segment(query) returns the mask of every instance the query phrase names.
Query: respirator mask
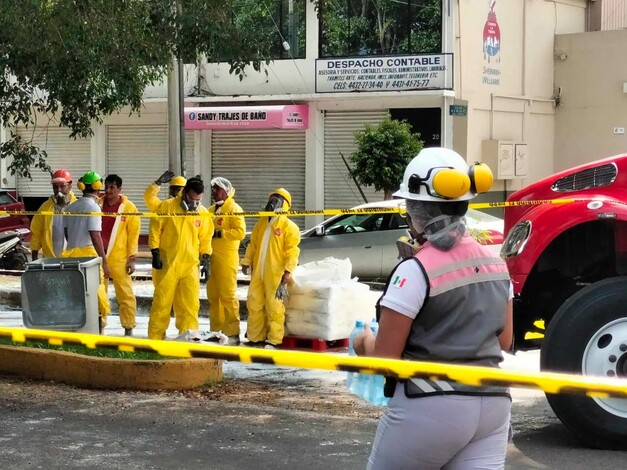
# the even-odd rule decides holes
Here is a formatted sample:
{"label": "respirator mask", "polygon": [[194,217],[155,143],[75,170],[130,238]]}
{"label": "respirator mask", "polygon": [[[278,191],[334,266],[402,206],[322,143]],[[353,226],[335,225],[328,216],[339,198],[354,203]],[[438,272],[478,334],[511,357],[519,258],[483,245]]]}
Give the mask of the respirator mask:
{"label": "respirator mask", "polygon": [[65,205],[69,203],[70,201],[70,196],[65,194],[60,191],[52,195],[57,205]]}
{"label": "respirator mask", "polygon": [[197,212],[200,206],[200,201],[196,200],[189,200],[184,195],[181,199],[181,206],[183,210],[190,212]]}
{"label": "respirator mask", "polygon": [[283,211],[284,198],[276,194],[270,195],[270,197],[263,211],[279,213]]}

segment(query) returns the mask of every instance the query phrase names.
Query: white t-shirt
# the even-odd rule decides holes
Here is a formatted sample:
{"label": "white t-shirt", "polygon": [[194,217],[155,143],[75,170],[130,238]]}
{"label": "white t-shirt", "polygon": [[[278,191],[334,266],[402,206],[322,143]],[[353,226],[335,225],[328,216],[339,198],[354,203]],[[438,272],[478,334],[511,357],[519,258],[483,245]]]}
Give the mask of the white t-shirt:
{"label": "white t-shirt", "polygon": [[[94,245],[91,240],[90,232],[93,231],[101,232],[101,216],[64,216],[64,226],[67,230],[68,234],[67,249],[80,248]],[[84,196],[68,206],[66,212],[102,212],[94,197]]]}
{"label": "white t-shirt", "polygon": [[[423,272],[417,262],[411,258],[400,263],[394,271],[387,289],[380,303],[381,307],[386,307],[396,311],[414,320],[424,303],[427,293],[427,281]],[[513,299],[513,286],[510,281],[509,300]]]}

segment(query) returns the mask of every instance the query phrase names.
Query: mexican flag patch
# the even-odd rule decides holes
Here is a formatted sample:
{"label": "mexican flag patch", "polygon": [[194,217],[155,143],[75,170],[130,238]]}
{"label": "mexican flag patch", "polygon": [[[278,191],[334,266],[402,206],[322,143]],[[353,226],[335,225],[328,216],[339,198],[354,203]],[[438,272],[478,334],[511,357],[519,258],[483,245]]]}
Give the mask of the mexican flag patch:
{"label": "mexican flag patch", "polygon": [[392,286],[398,288],[402,288],[405,284],[407,280],[406,279],[406,278],[396,275],[392,283]]}

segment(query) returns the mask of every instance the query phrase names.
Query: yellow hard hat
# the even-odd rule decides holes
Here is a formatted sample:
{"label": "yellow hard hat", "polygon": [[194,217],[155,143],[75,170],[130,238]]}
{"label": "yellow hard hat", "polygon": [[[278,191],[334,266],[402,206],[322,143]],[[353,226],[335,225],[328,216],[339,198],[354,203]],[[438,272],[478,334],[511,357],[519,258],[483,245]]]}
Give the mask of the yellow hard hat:
{"label": "yellow hard hat", "polygon": [[183,176],[175,176],[170,182],[170,187],[175,186],[179,186],[183,187],[186,185],[187,181]]}
{"label": "yellow hard hat", "polygon": [[284,199],[288,206],[288,207],[284,209],[288,211],[292,204],[292,201],[290,193],[285,189],[283,188],[278,188],[268,194],[270,195],[269,196],[276,194],[280,196]]}

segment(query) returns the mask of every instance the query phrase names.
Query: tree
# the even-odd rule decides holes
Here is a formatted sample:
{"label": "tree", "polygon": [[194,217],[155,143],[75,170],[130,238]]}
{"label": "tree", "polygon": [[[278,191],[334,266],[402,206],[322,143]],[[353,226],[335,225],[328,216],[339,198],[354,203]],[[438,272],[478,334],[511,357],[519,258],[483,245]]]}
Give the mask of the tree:
{"label": "tree", "polygon": [[441,52],[441,16],[442,4],[441,0],[326,0],[321,8],[322,24],[322,35],[321,54],[325,57],[333,56],[428,53]]}
{"label": "tree", "polygon": [[404,121],[393,120],[389,115],[377,126],[367,125],[364,129],[355,133],[358,148],[351,156],[352,167],[350,174],[360,185],[373,186],[376,191],[384,190],[384,200],[392,199],[392,193],[399,188],[406,167],[411,160],[423,147],[423,143],[420,139],[419,133],[412,133],[410,125]]}
{"label": "tree", "polygon": [[[5,126],[36,126],[36,115],[44,114],[60,125],[68,127],[73,138],[92,136],[92,122],[102,122],[103,118],[128,106],[133,113],[139,113],[142,105],[142,95],[146,87],[163,79],[173,56],[194,60],[203,53],[209,62],[228,61],[231,65],[231,72],[242,77],[248,64],[258,71],[270,59],[272,48],[281,43],[280,35],[276,32],[272,15],[274,0],[4,0],[0,17],[0,119]],[[49,171],[45,152],[11,132],[9,139],[0,146],[0,157],[14,157],[9,169],[23,177],[30,177],[31,166]]]}

